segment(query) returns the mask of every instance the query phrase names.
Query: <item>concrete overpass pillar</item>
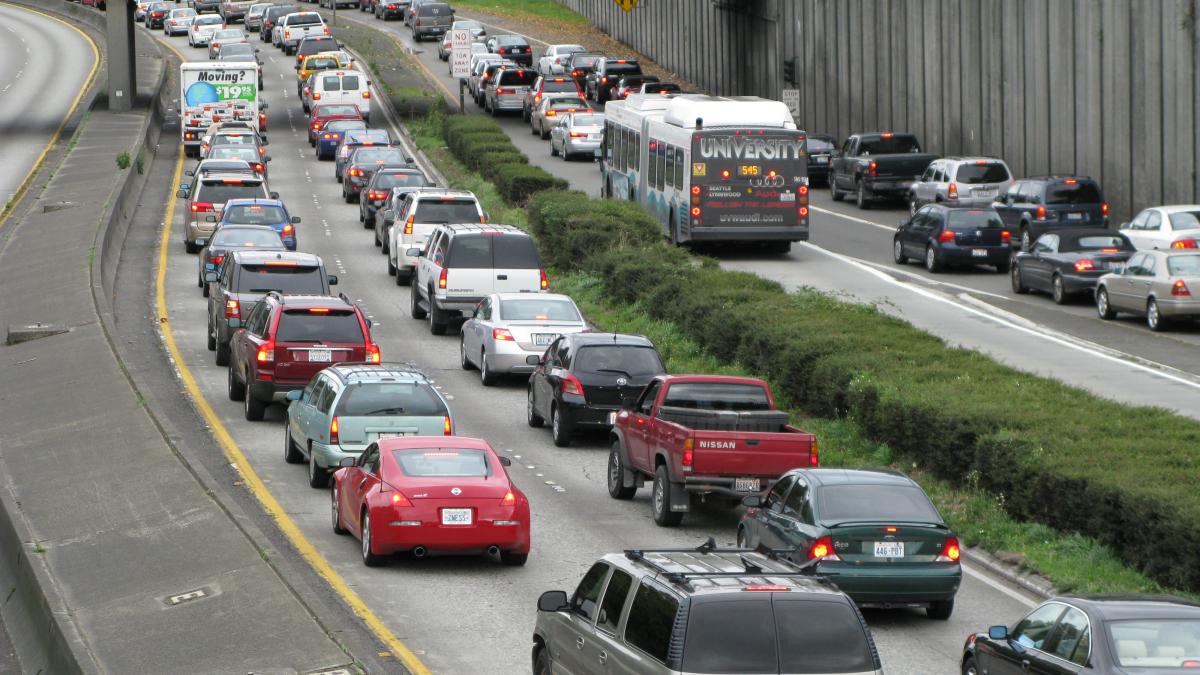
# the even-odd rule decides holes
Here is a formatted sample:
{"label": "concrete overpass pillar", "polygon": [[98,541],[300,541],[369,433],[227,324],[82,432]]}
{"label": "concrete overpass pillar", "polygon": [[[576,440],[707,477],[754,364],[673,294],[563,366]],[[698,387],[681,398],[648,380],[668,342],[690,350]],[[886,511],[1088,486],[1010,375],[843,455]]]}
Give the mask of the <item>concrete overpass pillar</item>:
{"label": "concrete overpass pillar", "polygon": [[113,111],[128,111],[134,106],[136,94],[135,25],[134,16],[135,4],[132,0],[108,0],[106,9],[107,27],[108,65],[108,82],[107,87],[109,106]]}

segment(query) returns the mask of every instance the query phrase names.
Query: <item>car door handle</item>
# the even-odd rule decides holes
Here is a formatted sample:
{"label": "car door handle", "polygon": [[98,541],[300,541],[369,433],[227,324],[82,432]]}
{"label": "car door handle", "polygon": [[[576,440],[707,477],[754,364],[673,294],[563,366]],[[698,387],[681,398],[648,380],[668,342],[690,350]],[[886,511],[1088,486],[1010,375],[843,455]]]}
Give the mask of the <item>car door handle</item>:
{"label": "car door handle", "polygon": [[586,640],[582,637],[578,637],[576,641],[576,647],[581,650],[584,646]]}
{"label": "car door handle", "polygon": [[1023,671],[1029,671],[1029,670],[1031,666],[1030,661],[1026,659],[1027,660],[1022,660],[1021,666]]}
{"label": "car door handle", "polygon": [[598,656],[599,661],[602,665],[606,663],[608,657],[606,651],[601,651]]}

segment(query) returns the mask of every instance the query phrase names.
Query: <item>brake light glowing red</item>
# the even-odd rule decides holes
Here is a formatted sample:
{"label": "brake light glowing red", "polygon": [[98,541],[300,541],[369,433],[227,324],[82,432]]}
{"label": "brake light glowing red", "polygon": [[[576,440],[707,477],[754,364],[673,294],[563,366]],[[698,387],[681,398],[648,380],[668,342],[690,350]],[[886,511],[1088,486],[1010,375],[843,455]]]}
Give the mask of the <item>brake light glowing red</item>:
{"label": "brake light glowing red", "polygon": [[1042,220],[1046,219],[1047,213],[1045,206],[1038,206],[1036,210],[1036,217],[1038,220]]}
{"label": "brake light glowing red", "polygon": [[349,170],[349,176],[360,177],[364,175],[362,170],[357,168],[353,168]]}
{"label": "brake light glowing red", "polygon": [[692,207],[691,211],[691,215],[694,217],[699,217],[701,214],[701,208],[699,207]]}
{"label": "brake light glowing red", "polygon": [[1171,295],[1177,297],[1190,297],[1191,295],[1190,290],[1182,279],[1175,281],[1172,287]]}
{"label": "brake light glowing red", "polygon": [[560,389],[563,394],[571,394],[580,396],[584,395],[582,383],[571,373],[565,373],[560,386]]}
{"label": "brake light glowing red", "polygon": [[1196,239],[1184,239],[1173,242],[1171,247],[1175,249],[1195,249],[1199,247]]}
{"label": "brake light glowing red", "polygon": [[1108,216],[1110,209],[1110,205],[1106,202],[1101,204],[1101,212],[1103,216]]}
{"label": "brake light glowing red", "polygon": [[501,328],[493,328],[492,335],[493,340],[502,341],[515,341],[515,339],[509,330]]}
{"label": "brake light glowing red", "polygon": [[1094,271],[1096,267],[1093,261],[1087,258],[1078,260],[1074,264],[1074,269],[1077,271]]}
{"label": "brake light glowing red", "polygon": [[539,270],[540,276],[540,282],[539,282],[541,290],[547,290],[549,285],[548,282],[548,278],[544,268]]}
{"label": "brake light glowing red", "polygon": [[816,559],[837,560],[841,559],[834,553],[832,537],[827,535],[819,538],[813,542],[809,549],[808,556],[810,560]]}
{"label": "brake light glowing red", "polygon": [[215,266],[219,266],[223,260],[224,255],[215,255],[209,257],[209,262]]}
{"label": "brake light glowing red", "polygon": [[807,218],[809,214],[809,208],[806,206],[802,206],[797,209],[798,216],[801,218]]}
{"label": "brake light glowing red", "polygon": [[890,132],[886,132],[881,134],[881,138],[885,139],[889,139],[893,137],[895,135],[894,134]]}
{"label": "brake light glowing red", "polygon": [[684,449],[681,460],[681,464],[684,471],[690,471],[694,465],[694,439],[690,437],[684,440]]}
{"label": "brake light glowing red", "polygon": [[1001,230],[1001,242],[1004,244],[1011,244],[1011,232],[1007,230]]}
{"label": "brake light glowing red", "polygon": [[283,235],[286,236],[291,235],[294,231],[294,225],[290,224],[285,224],[282,230]]}
{"label": "brake light glowing red", "polygon": [[742,591],[753,592],[785,592],[790,590],[789,587],[781,585],[750,585],[743,587]]}
{"label": "brake light glowing red", "polygon": [[870,161],[868,165],[868,177],[877,177],[877,163],[874,161]]}
{"label": "brake light glowing red", "polygon": [[369,99],[370,97],[370,92],[368,91],[363,91],[361,95],[363,99]]}
{"label": "brake light glowing red", "polygon": [[443,427],[443,432],[444,436],[448,436],[452,435],[452,424],[450,416],[444,416]]}
{"label": "brake light glowing red", "polygon": [[337,416],[334,416],[331,421],[329,431],[329,444],[336,444],[340,443],[339,428],[339,420]]}
{"label": "brake light glowing red", "polygon": [[448,281],[447,277],[448,275],[448,270],[445,268],[443,268],[440,273],[438,283],[438,287],[441,289],[446,289]]}
{"label": "brake light glowing red", "polygon": [[226,318],[240,318],[240,304],[238,300],[226,299],[225,314]]}
{"label": "brake light glowing red", "polygon": [[391,498],[393,507],[398,508],[410,508],[413,506],[410,500],[406,496],[399,492],[393,492]]}
{"label": "brake light glowing red", "polygon": [[955,242],[955,232],[951,230],[945,230],[940,233],[938,238],[939,242],[946,243],[951,243]]}
{"label": "brake light glowing red", "polygon": [[1068,185],[1075,185],[1079,182],[1075,179],[1067,179],[1063,182]]}
{"label": "brake light glowing red", "polygon": [[961,557],[961,550],[959,540],[955,537],[951,536],[946,539],[941,552],[937,558],[938,562],[958,562]]}
{"label": "brake light glowing red", "polygon": [[214,211],[214,204],[207,202],[193,202],[191,206],[191,212],[210,212]]}
{"label": "brake light glowing red", "polygon": [[257,352],[256,359],[259,363],[266,363],[275,361],[275,356],[274,352],[275,344],[273,341],[268,341],[259,347]]}
{"label": "brake light glowing red", "polygon": [[516,501],[515,494],[511,491],[507,491],[502,500],[502,505],[507,506],[511,506],[515,505]]}
{"label": "brake light glowing red", "polygon": [[692,195],[699,195],[701,191],[701,190],[700,186],[696,185],[697,186],[692,186],[691,191]]}
{"label": "brake light glowing red", "polygon": [[958,200],[958,189],[956,183],[950,183],[948,187],[948,193],[947,197],[951,200]]}
{"label": "brake light glowing red", "polygon": [[365,360],[369,363],[377,364],[381,362],[381,351],[379,346],[374,343],[367,343],[366,348],[366,355]]}

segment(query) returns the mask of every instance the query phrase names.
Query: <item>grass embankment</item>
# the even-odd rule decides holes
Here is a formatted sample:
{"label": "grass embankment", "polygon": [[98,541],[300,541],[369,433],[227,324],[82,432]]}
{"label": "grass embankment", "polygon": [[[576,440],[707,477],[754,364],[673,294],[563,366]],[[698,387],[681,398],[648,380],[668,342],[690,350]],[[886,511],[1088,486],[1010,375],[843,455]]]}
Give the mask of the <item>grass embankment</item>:
{"label": "grass embankment", "polygon": [[456,0],[453,4],[456,10],[469,15],[471,10],[491,14],[495,16],[519,20],[537,19],[561,22],[568,25],[589,25],[587,19],[553,0]]}
{"label": "grass embankment", "polygon": [[397,113],[406,118],[413,118],[447,109],[446,99],[429,82],[418,66],[393,37],[384,32],[343,19],[332,27],[332,34],[340,43],[349,47],[362,59],[376,77],[376,83],[388,97]]}

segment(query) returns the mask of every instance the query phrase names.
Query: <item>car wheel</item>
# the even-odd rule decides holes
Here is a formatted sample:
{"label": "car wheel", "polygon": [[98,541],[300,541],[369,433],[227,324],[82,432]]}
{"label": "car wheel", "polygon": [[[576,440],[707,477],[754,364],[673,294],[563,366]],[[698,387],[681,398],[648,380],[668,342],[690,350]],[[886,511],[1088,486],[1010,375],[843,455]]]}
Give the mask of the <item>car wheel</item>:
{"label": "car wheel", "polygon": [[942,601],[933,601],[926,610],[927,616],[931,619],[943,621],[948,620],[953,613],[954,605],[954,600],[946,600]]}
{"label": "car wheel", "polygon": [[230,401],[242,401],[246,394],[246,388],[245,384],[239,381],[235,373],[235,369],[231,365],[227,370],[227,395]]}
{"label": "car wheel", "polygon": [[870,208],[870,202],[868,198],[865,185],[861,179],[856,180],[856,206],[862,210],[866,210]]}
{"label": "car wheel", "polygon": [[398,271],[389,253],[387,257],[387,269],[388,275],[393,277],[397,276]]}
{"label": "car wheel", "polygon": [[739,526],[736,536],[736,544],[737,548],[750,548],[748,541],[748,537],[745,531],[745,528]]}
{"label": "car wheel", "polygon": [[[381,240],[380,246],[382,254],[390,254],[390,241],[389,237],[385,231],[385,236]],[[389,258],[390,261],[390,255]]]}
{"label": "car wheel", "polygon": [[509,566],[523,566],[526,564],[528,557],[528,553],[520,553],[505,551],[501,551],[500,555],[502,564]]}
{"label": "car wheel", "polygon": [[534,675],[553,675],[553,672],[548,654],[548,648],[544,647],[538,651],[534,667]]}
{"label": "car wheel", "polygon": [[536,411],[534,403],[534,393],[531,385],[527,390],[527,420],[528,426],[535,428],[541,428],[544,424],[544,420]]}
{"label": "car wheel", "polygon": [[397,267],[397,272],[395,276],[395,281],[397,286],[405,286],[410,284],[413,272],[406,272]]}
{"label": "car wheel", "polygon": [[550,418],[552,438],[554,445],[561,448],[570,446],[572,430],[570,420],[564,420],[558,405],[552,405],[550,413]]}
{"label": "car wheel", "polygon": [[997,263],[995,266],[995,269],[998,274],[1004,274],[1008,273],[1011,264],[1011,260],[1008,260]]}
{"label": "car wheel", "polygon": [[936,273],[940,271],[942,266],[937,254],[936,249],[932,246],[927,246],[925,257],[925,268],[931,273]]}
{"label": "car wheel", "polygon": [[550,136],[550,132],[546,129],[544,123],[539,126],[539,135],[542,140],[547,140]]}
{"label": "car wheel", "polygon": [[480,371],[481,383],[484,386],[491,386],[495,385],[498,379],[497,375],[489,368],[487,355],[486,351],[481,351],[479,371]]}
{"label": "car wheel", "polygon": [[1066,293],[1061,276],[1056,274],[1052,280],[1052,296],[1055,303],[1060,305],[1067,304],[1071,297]]}
{"label": "car wheel", "polygon": [[194,254],[198,253],[201,247],[194,243],[188,240],[185,240],[185,251],[189,254]]}
{"label": "car wheel", "polygon": [[310,487],[319,489],[328,487],[330,476],[329,472],[325,469],[317,465],[314,453],[310,447],[308,466],[308,479]]}
{"label": "car wheel", "polygon": [[535,125],[535,121],[531,116],[530,129],[531,135],[537,135],[538,133],[537,127]]}
{"label": "car wheel", "polygon": [[375,554],[373,551],[371,528],[371,522],[369,512],[364,512],[362,522],[361,554],[364,565],[371,567],[381,566],[385,561],[385,557]]}
{"label": "car wheel", "polygon": [[1147,304],[1147,309],[1146,318],[1148,327],[1153,331],[1157,332],[1165,329],[1167,325],[1167,320],[1161,316],[1159,308],[1156,299],[1150,298]]}
{"label": "car wheel", "polygon": [[290,435],[290,425],[285,422],[284,431],[284,457],[285,463],[292,464],[297,464],[304,460],[303,454],[299,450]]}
{"label": "car wheel", "polygon": [[206,344],[208,351],[215,351],[216,347],[216,339],[215,334],[210,326],[208,327]]}
{"label": "car wheel", "polygon": [[1011,288],[1015,294],[1026,294],[1030,291],[1023,283],[1021,276],[1020,267],[1018,263],[1013,263],[1010,267],[1010,272]]}
{"label": "car wheel", "polygon": [[897,264],[905,264],[909,261],[907,257],[903,252],[903,246],[901,241],[896,237],[893,244],[893,252],[894,262]]}
{"label": "car wheel", "polygon": [[683,513],[671,511],[671,487],[666,465],[657,466],[653,485],[652,506],[653,517],[656,524],[663,527],[674,527],[681,524]]}
{"label": "car wheel", "polygon": [[828,185],[830,189],[831,199],[836,202],[842,201],[844,196],[842,192],[840,192],[837,186],[836,177],[832,172],[827,179]]}
{"label": "car wheel", "polygon": [[473,370],[474,366],[470,361],[467,355],[465,340],[465,335],[460,338],[460,365],[463,370]]}
{"label": "car wheel", "polygon": [[624,477],[627,471],[621,456],[619,442],[614,441],[611,446],[607,476],[607,485],[610,496],[615,499],[622,500],[630,500],[636,492],[636,486],[624,486]]}
{"label": "car wheel", "polygon": [[969,657],[963,661],[961,675],[978,675],[977,667],[973,658]]}
{"label": "car wheel", "polygon": [[432,289],[429,290],[429,305],[427,314],[428,316],[430,332],[433,335],[444,335],[447,328],[447,320],[443,317],[443,313],[436,305],[433,299],[434,295]]}
{"label": "car wheel", "polygon": [[244,405],[244,416],[247,421],[261,421],[264,416],[266,404],[255,398],[250,391],[246,391],[243,399]]}
{"label": "car wheel", "polygon": [[[220,366],[228,366],[230,358],[230,346],[227,342],[223,344],[214,337],[215,345],[215,365]],[[240,398],[236,399],[231,397],[231,400],[240,400]]]}
{"label": "car wheel", "polygon": [[414,284],[411,289],[410,300],[410,315],[413,319],[422,320],[426,318],[426,311],[420,307],[418,295],[419,295],[418,287]]}
{"label": "car wheel", "polygon": [[558,157],[559,153],[554,143],[553,139],[551,139],[550,146],[550,153],[551,157]]}
{"label": "car wheel", "polygon": [[1108,293],[1106,288],[1100,287],[1096,293],[1096,306],[1098,314],[1101,319],[1108,320],[1114,319],[1117,314],[1110,305]]}
{"label": "car wheel", "polygon": [[524,122],[528,123],[531,119],[531,111],[526,108],[522,108],[522,118]]}

